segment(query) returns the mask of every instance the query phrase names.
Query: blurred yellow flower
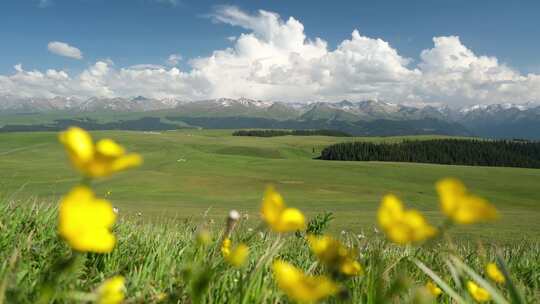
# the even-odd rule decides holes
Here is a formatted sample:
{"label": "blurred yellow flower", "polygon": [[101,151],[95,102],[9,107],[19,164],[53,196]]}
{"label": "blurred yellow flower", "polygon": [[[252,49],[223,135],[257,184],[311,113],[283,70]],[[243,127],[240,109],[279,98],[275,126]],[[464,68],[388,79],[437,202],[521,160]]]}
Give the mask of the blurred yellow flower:
{"label": "blurred yellow flower", "polygon": [[262,217],[270,227],[273,230],[280,233],[302,230],[306,228],[305,218],[301,211],[295,208],[287,208],[281,195],[271,186],[269,186],[266,191],[262,202],[261,213]]}
{"label": "blurred yellow flower", "polygon": [[459,224],[470,224],[478,222],[497,219],[498,213],[495,207],[486,200],[477,196],[469,194],[464,184],[459,180],[451,178],[446,178],[436,183],[436,188],[439,195],[442,212],[455,222]]}
{"label": "blurred yellow flower", "polygon": [[97,199],[91,189],[85,186],[78,186],[74,188],[61,200],[59,210],[59,233],[73,249],[83,252],[89,252],[104,253],[111,252],[115,244],[115,238],[110,229],[114,223],[116,216],[111,205],[107,200]]}
{"label": "blurred yellow flower", "polygon": [[236,247],[232,248],[232,244],[231,240],[227,238],[223,242],[221,248],[222,256],[224,257],[225,261],[235,267],[239,267],[243,265],[246,261],[249,254],[249,248],[246,244],[242,243],[238,244]]}
{"label": "blurred yellow flower", "polygon": [[350,258],[347,258],[341,263],[339,267],[339,271],[344,274],[350,276],[355,276],[359,275],[363,273],[363,271],[362,267],[360,263],[354,259]]}
{"label": "blurred yellow flower", "polygon": [[233,266],[238,267],[242,266],[246,261],[249,254],[249,248],[246,244],[240,243],[232,250],[230,255],[224,259]]}
{"label": "blurred yellow flower", "polygon": [[503,274],[500,270],[495,263],[488,263],[486,266],[486,272],[487,274],[494,282],[502,284],[505,283],[505,278]]}
{"label": "blurred yellow flower", "polygon": [[475,283],[471,281],[467,281],[467,288],[471,296],[472,296],[475,301],[480,302],[485,302],[490,300],[491,298],[490,294],[483,288],[479,286]]}
{"label": "blurred yellow flower", "polygon": [[231,252],[231,249],[232,243],[230,239],[227,238],[223,240],[221,248],[221,252],[223,257],[229,256]]}
{"label": "blurred yellow flower", "polygon": [[429,224],[421,213],[416,210],[405,210],[401,201],[394,195],[386,195],[383,199],[380,207],[378,211],[378,222],[380,226],[384,231],[389,239],[394,242],[400,245],[420,242],[436,235],[437,229]]}
{"label": "blurred yellow flower", "polygon": [[64,146],[74,167],[88,177],[101,177],[108,176],[116,172],[140,165],[143,162],[141,156],[137,154],[127,154],[122,146],[110,139],[103,139],[94,144],[92,138],[89,133],[82,129],[77,127],[71,127],[67,130],[60,133],[59,140]]}
{"label": "blurred yellow flower", "polygon": [[125,279],[121,276],[116,276],[109,279],[102,283],[102,285],[98,288],[97,292],[98,296],[98,304],[115,304],[120,303],[124,300],[125,294],[125,285],[124,287]]}
{"label": "blurred yellow flower", "polygon": [[425,287],[429,292],[432,296],[437,297],[442,294],[442,290],[434,283],[430,281],[428,281],[425,286]]}
{"label": "blurred yellow flower", "polygon": [[284,261],[278,260],[273,263],[273,271],[278,287],[292,299],[301,302],[315,302],[332,295],[336,294],[339,290],[338,285],[328,278],[324,276],[310,276],[305,274],[299,269]]}
{"label": "blurred yellow flower", "polygon": [[322,263],[329,267],[337,270],[346,275],[353,276],[358,275],[362,273],[362,268],[360,264],[356,259],[357,253],[344,246],[341,242],[327,235],[318,237],[313,235],[308,235],[308,242],[313,252]]}

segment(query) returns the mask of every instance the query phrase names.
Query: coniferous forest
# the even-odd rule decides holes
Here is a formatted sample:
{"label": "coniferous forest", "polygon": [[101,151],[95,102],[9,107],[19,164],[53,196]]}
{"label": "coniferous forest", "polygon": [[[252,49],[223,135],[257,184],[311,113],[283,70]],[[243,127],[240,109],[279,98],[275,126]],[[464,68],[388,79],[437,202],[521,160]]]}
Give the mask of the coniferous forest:
{"label": "coniferous forest", "polygon": [[284,136],[288,135],[297,136],[322,136],[345,137],[349,137],[353,136],[343,131],[335,130],[327,130],[323,129],[311,130],[273,130],[240,130],[233,132],[232,136],[244,136],[267,137]]}
{"label": "coniferous forest", "polygon": [[384,161],[429,163],[459,165],[516,167],[540,168],[540,142],[516,141],[502,141],[447,139],[436,139],[434,140],[412,141],[405,141],[397,143],[380,143],[360,142],[342,143],[329,146],[322,150],[319,159],[328,160],[357,161]]}

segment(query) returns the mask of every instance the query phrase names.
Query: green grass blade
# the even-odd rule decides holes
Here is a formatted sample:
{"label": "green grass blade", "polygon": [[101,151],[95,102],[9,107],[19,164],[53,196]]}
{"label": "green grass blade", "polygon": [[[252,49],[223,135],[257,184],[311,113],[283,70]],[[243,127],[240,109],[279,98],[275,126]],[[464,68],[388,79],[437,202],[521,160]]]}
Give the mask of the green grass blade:
{"label": "green grass blade", "polygon": [[459,289],[462,289],[462,283],[459,277],[458,271],[457,270],[453,264],[450,261],[446,260],[445,259],[445,263],[449,269],[450,273],[455,284]]}
{"label": "green grass blade", "polygon": [[512,303],[517,304],[525,303],[523,300],[523,298],[515,285],[512,280],[510,276],[509,272],[503,259],[499,252],[497,252],[497,263],[502,272],[503,273],[506,280],[506,284],[505,284],[509,291],[510,295],[512,299]]}
{"label": "green grass blade", "polygon": [[509,304],[509,302],[499,293],[500,292],[481,276],[477,274],[474,270],[457,258],[452,256],[451,259],[453,263],[464,271],[476,282],[489,292],[494,302],[500,304]]}
{"label": "green grass blade", "polygon": [[446,293],[458,303],[466,303],[466,301],[434,272],[428,267],[420,261],[416,259],[413,259],[413,262],[425,273]]}

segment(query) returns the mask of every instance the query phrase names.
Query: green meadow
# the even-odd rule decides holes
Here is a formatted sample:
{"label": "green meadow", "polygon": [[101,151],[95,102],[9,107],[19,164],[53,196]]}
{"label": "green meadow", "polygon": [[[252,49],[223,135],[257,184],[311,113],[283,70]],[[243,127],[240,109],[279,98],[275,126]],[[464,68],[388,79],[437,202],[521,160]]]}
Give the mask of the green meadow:
{"label": "green meadow", "polygon": [[[533,169],[453,166],[406,163],[359,162],[333,162],[314,159],[325,146],[339,142],[355,140],[380,141],[399,141],[404,137],[370,138],[341,138],[312,136],[308,137],[288,136],[268,138],[233,137],[230,130],[190,130],[155,132],[111,131],[93,132],[95,138],[112,137],[131,151],[141,153],[145,161],[141,167],[95,182],[98,194],[103,196],[110,191],[109,200],[120,209],[120,215],[133,215],[140,212],[142,220],[151,222],[187,218],[197,219],[205,215],[220,221],[230,209],[249,214],[248,224],[258,222],[258,210],[265,185],[273,184],[283,195],[287,203],[302,210],[309,216],[331,211],[335,218],[331,226],[334,232],[345,230],[354,233],[372,234],[376,226],[375,215],[382,196],[387,193],[394,193],[401,197],[407,206],[422,210],[432,222],[439,223],[443,220],[438,209],[438,199],[433,185],[438,179],[450,176],[460,178],[472,192],[487,198],[500,210],[502,217],[498,222],[456,229],[455,233],[458,237],[512,242],[518,240],[540,239],[540,170]],[[40,203],[54,203],[81,179],[70,167],[56,133],[42,132],[0,134],[0,199],[4,201],[26,201],[30,199]],[[425,137],[411,137],[419,140],[431,137]]]}

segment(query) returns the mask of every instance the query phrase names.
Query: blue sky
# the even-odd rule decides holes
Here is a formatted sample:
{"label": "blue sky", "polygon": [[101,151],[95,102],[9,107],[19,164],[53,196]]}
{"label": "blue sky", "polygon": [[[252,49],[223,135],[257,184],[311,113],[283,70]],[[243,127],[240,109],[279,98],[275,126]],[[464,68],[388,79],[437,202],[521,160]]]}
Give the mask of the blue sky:
{"label": "blue sky", "polygon": [[[303,25],[303,32],[308,39],[319,37],[326,41],[328,50],[333,51],[357,29],[361,36],[386,41],[400,57],[410,59],[405,65],[412,71],[421,64],[421,52],[434,47],[433,37],[459,36],[459,43],[474,53],[475,58],[485,55],[498,59],[498,65],[509,67],[517,73],[509,78],[516,79],[529,73],[540,73],[540,23],[538,19],[540,11],[540,1],[420,1],[416,0],[400,1],[231,1],[227,2],[174,0],[1,0],[0,5],[0,75],[13,76],[15,64],[22,64],[23,71],[64,71],[73,77],[90,69],[99,61],[110,61],[110,68],[118,69],[143,64],[167,66],[167,58],[172,54],[180,54],[183,59],[177,66],[182,72],[192,71],[190,59],[210,57],[213,51],[236,47],[237,41],[230,41],[227,37],[239,37],[242,33],[258,35],[257,30],[245,25],[238,26],[237,21],[227,22],[216,20],[220,7],[233,7],[249,16],[257,16],[260,9],[275,13],[284,24],[291,16]],[[48,50],[48,44],[55,41],[66,43],[82,51],[82,60],[61,56]],[[413,99],[441,102],[453,99],[443,94],[425,92],[417,96],[416,87],[405,93]],[[8,92],[18,85],[15,79],[4,79],[4,90]],[[190,98],[215,94],[198,88]],[[347,96],[348,92],[341,94],[329,94],[326,98]],[[377,95],[394,98],[397,93]],[[261,94],[270,98],[277,94]],[[47,95],[59,95],[51,90]],[[536,94],[525,99],[537,99]],[[213,83],[210,76],[205,82]],[[537,79],[532,79],[536,86]]]}
{"label": "blue sky", "polygon": [[[459,35],[463,43],[479,54],[489,54],[524,72],[540,71],[540,1],[234,1],[226,2],[182,0],[177,2],[152,0],[48,0],[49,4],[44,6],[37,0],[3,0],[0,4],[0,24],[3,29],[0,33],[0,72],[5,73],[12,70],[14,65],[21,62],[29,68],[46,68],[62,66],[73,69],[80,69],[98,59],[109,58],[121,66],[127,65],[163,62],[169,54],[180,53],[185,58],[209,55],[212,50],[224,48],[231,44],[225,37],[239,34],[241,29],[221,24],[216,24],[204,16],[210,14],[216,4],[236,5],[247,11],[262,9],[277,12],[283,17],[293,16],[303,23],[308,37],[323,37],[332,47],[349,36],[355,28],[365,35],[385,39],[403,55],[416,60],[421,50],[432,45],[431,38],[435,36]],[[83,50],[85,60],[80,62],[56,56],[47,52],[48,41],[64,41]]]}

